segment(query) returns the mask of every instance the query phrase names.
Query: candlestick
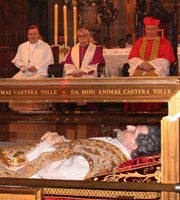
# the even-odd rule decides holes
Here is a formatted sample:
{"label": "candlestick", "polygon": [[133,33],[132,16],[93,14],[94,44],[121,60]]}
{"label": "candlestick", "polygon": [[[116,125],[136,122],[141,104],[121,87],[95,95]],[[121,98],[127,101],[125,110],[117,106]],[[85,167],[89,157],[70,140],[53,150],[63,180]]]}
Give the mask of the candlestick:
{"label": "candlestick", "polygon": [[68,33],[67,18],[67,6],[64,5],[63,8],[63,13],[64,27],[64,38],[65,48],[67,48],[68,40]]}
{"label": "candlestick", "polygon": [[57,45],[58,43],[58,6],[59,5],[55,4],[54,9],[54,44]]}
{"label": "candlestick", "polygon": [[73,0],[72,3],[73,1],[73,6],[77,6],[77,0]]}
{"label": "candlestick", "polygon": [[77,41],[77,7],[74,6],[73,9],[73,28],[74,36],[73,34],[74,41],[74,45],[76,45]]}

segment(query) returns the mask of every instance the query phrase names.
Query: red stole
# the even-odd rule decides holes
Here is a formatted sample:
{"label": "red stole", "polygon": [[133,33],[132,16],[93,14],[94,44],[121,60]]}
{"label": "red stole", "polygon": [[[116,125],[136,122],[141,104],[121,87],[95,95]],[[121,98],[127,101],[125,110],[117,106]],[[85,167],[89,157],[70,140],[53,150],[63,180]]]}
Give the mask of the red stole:
{"label": "red stole", "polygon": [[84,56],[89,45],[88,44],[83,46],[81,45],[79,45],[79,55],[80,55],[79,57],[80,61],[79,59],[80,67],[81,67]]}
{"label": "red stole", "polygon": [[158,37],[152,40],[149,40],[145,37],[142,42],[141,45],[139,52],[140,57],[142,60],[149,61],[153,60],[158,57],[158,52],[160,40],[160,38]]}

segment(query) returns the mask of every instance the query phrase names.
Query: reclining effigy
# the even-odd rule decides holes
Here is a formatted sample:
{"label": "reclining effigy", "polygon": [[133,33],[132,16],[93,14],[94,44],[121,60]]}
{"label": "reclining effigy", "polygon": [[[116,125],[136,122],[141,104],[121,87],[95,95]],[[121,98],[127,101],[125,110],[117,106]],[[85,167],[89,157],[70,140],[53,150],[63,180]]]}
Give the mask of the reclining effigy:
{"label": "reclining effigy", "polygon": [[143,125],[136,126],[128,125],[126,130],[121,131],[120,129],[116,130],[117,134],[115,138],[109,137],[104,137],[76,140],[72,141],[66,140],[63,136],[59,136],[58,133],[52,132],[46,133],[42,138],[41,142],[34,146],[24,144],[12,146],[1,147],[0,152],[1,156],[0,175],[1,177],[22,178],[36,178],[51,179],[74,180],[86,180],[90,178],[117,171],[117,170],[120,165],[133,157],[137,157],[145,155],[152,155],[160,152],[160,132],[158,128],[153,126],[141,126]]}
{"label": "reclining effigy", "polygon": [[[141,166],[137,164],[140,160],[129,159],[123,163],[112,172],[106,172],[82,181],[65,180],[40,178],[36,179],[30,178],[0,178],[0,198],[4,199],[3,192],[7,191],[8,194],[13,195],[9,191],[12,187],[14,191],[23,186],[20,193],[22,194],[26,187],[30,192],[30,187],[34,187],[38,196],[40,191],[44,196],[44,199],[49,198],[52,196],[58,198],[66,197],[69,198],[92,198],[105,199],[109,198],[116,199],[139,199],[166,199],[170,198],[174,200],[178,195],[172,190],[162,190],[163,192],[158,191],[154,189],[150,190],[149,182],[155,183],[159,188],[161,184],[174,184],[179,182],[179,149],[179,118],[174,119],[173,117],[163,117],[161,121],[161,156],[160,160],[161,170],[159,170],[159,161],[157,161],[157,168],[154,158],[152,163],[149,163],[148,167],[143,163]],[[59,80],[41,81],[29,81],[25,83],[18,81],[15,85],[14,81],[6,80],[0,81],[1,88],[0,99],[3,102],[9,102],[13,97],[15,101],[22,101],[26,100],[37,101],[46,101],[63,102],[65,98],[70,102],[73,101],[79,101],[81,102],[88,98],[93,102],[107,100],[114,102],[120,102],[125,101],[130,102],[134,101],[145,102],[168,102],[168,115],[175,115],[180,112],[179,99],[180,99],[179,88],[179,80],[177,77],[171,78],[159,78],[155,80],[151,78],[143,79],[131,79],[131,83],[128,79],[108,80],[78,80],[68,81],[57,79]],[[32,146],[30,145],[26,152],[28,153],[33,152],[33,147],[37,147],[37,143]],[[140,185],[143,182],[147,181],[148,190]],[[49,88],[45,96],[39,95],[45,92],[43,88]],[[90,83],[91,85],[92,95],[87,92]],[[139,186],[130,185],[137,181]],[[129,181],[131,175],[134,176],[133,181]],[[14,170],[20,166],[15,166],[10,170]],[[28,93],[30,86],[33,93]],[[111,96],[105,92],[113,92]],[[145,178],[144,173],[151,179]],[[15,156],[15,161],[20,158]],[[7,167],[7,162],[2,164]],[[136,163],[135,168],[133,168],[133,163]],[[114,178],[114,174],[117,175],[118,178]],[[121,188],[126,183],[127,183],[126,187]],[[109,86],[108,90],[103,88]],[[74,96],[74,92],[79,93]],[[109,181],[115,179],[119,181]],[[140,155],[147,158],[146,155]],[[33,158],[33,156],[29,156],[28,158]],[[126,168],[129,164],[131,167]],[[3,150],[5,150],[5,146],[3,146]],[[22,164],[26,164],[25,160]],[[123,165],[125,168],[121,168]],[[155,171],[148,170],[150,169]]]}

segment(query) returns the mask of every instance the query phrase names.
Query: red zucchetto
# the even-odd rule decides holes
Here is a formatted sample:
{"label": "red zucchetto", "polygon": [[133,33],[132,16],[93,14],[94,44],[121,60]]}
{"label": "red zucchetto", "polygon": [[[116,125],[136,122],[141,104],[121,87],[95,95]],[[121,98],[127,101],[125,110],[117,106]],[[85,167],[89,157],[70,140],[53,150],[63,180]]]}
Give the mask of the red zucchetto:
{"label": "red zucchetto", "polygon": [[152,17],[145,17],[143,21],[144,25],[147,26],[158,26],[160,24],[160,20],[157,19]]}

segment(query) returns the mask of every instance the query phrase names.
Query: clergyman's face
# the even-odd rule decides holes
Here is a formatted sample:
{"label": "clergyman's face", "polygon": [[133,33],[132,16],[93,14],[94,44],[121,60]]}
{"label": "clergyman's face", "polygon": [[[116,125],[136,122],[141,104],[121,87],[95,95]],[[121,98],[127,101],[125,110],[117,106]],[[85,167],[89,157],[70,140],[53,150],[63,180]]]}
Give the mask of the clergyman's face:
{"label": "clergyman's face", "polygon": [[77,34],[78,40],[80,44],[81,45],[85,45],[89,43],[90,39],[90,35],[85,31],[82,31]]}
{"label": "clergyman's face", "polygon": [[38,41],[39,37],[39,32],[37,28],[31,28],[33,29],[29,29],[28,32],[27,36],[30,43],[36,43]]}
{"label": "clergyman's face", "polygon": [[158,26],[147,26],[145,27],[146,37],[149,39],[153,39],[158,36],[158,32],[159,30]]}
{"label": "clergyman's face", "polygon": [[59,44],[62,45],[64,44],[64,37],[63,36],[59,36],[58,41],[59,39]]}

